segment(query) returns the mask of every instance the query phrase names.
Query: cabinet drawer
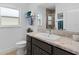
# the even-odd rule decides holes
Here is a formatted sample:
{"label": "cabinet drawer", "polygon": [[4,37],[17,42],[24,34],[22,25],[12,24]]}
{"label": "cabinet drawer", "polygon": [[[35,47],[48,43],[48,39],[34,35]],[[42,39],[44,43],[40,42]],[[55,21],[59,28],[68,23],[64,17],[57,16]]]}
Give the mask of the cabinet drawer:
{"label": "cabinet drawer", "polygon": [[25,39],[29,42],[31,42],[31,37],[27,35],[27,39]]}
{"label": "cabinet drawer", "polygon": [[51,51],[52,46],[48,44],[37,39],[33,38],[32,41],[32,43],[36,45],[47,52],[51,54],[52,50]]}

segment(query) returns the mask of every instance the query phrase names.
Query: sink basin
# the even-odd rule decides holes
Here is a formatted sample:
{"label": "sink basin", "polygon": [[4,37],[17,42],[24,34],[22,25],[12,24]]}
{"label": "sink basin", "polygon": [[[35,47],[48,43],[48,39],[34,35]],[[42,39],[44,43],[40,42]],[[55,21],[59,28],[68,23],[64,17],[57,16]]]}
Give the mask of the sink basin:
{"label": "sink basin", "polygon": [[39,34],[35,35],[43,38],[55,40],[60,38],[62,37],[54,34],[44,33],[37,33]]}

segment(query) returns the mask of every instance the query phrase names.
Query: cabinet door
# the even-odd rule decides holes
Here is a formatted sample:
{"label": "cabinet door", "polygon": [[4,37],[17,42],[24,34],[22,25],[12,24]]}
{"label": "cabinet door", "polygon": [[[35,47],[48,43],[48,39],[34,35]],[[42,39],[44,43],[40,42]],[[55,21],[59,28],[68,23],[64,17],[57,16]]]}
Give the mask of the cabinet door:
{"label": "cabinet door", "polygon": [[51,55],[45,51],[44,52],[41,48],[40,51],[41,55]]}
{"label": "cabinet door", "polygon": [[32,38],[32,43],[36,45],[42,49],[42,50],[47,51],[50,55],[52,51],[52,46],[44,42],[34,38],[33,40]]}
{"label": "cabinet door", "polygon": [[40,50],[39,48],[32,44],[32,55],[41,55]]}
{"label": "cabinet door", "polygon": [[49,54],[38,47],[32,44],[32,55],[49,55]]}
{"label": "cabinet door", "polygon": [[71,53],[59,48],[55,47],[53,47],[53,55],[75,55]]}

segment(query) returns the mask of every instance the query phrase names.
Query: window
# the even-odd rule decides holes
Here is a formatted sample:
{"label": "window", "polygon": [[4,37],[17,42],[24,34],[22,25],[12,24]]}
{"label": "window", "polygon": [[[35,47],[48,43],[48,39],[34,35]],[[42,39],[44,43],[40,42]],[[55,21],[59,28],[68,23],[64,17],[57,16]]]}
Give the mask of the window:
{"label": "window", "polygon": [[20,19],[19,14],[19,10],[13,9],[2,7],[0,7],[0,26],[16,26],[20,25]]}

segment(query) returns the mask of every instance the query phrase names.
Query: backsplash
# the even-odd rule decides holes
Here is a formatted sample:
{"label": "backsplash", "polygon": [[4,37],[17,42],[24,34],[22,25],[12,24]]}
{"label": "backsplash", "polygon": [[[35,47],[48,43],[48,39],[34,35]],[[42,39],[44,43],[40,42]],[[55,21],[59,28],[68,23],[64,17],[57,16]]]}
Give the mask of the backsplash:
{"label": "backsplash", "polygon": [[72,32],[61,30],[52,30],[52,33],[59,35],[64,36],[71,38],[72,38],[72,35],[75,34],[79,35],[79,33],[77,32]]}
{"label": "backsplash", "polygon": [[[58,35],[67,37],[72,38],[72,35],[75,34],[79,35],[79,33],[77,32],[72,32],[61,30],[53,30],[51,31],[53,34],[57,34]],[[47,30],[42,29],[38,31],[41,32],[48,32],[46,33],[50,32],[46,29]]]}

